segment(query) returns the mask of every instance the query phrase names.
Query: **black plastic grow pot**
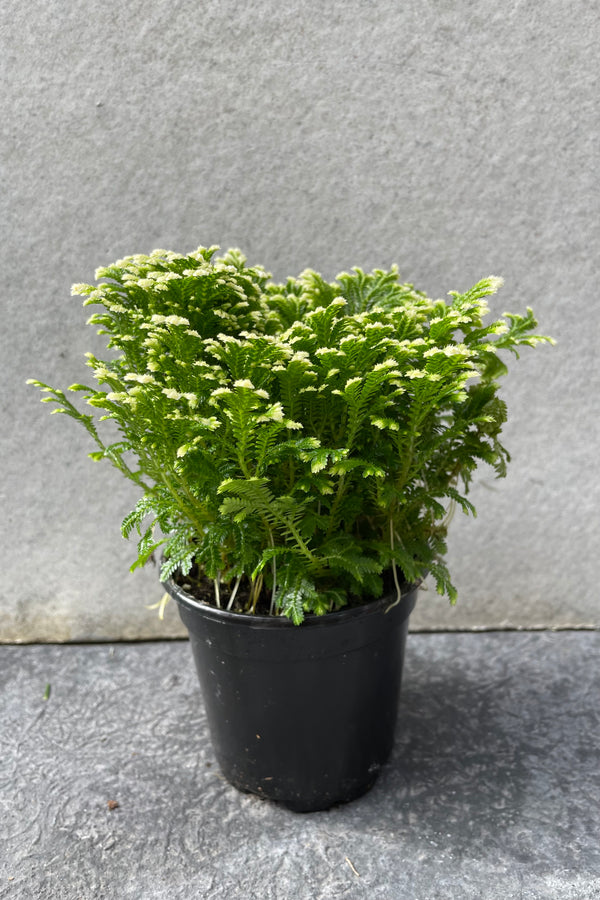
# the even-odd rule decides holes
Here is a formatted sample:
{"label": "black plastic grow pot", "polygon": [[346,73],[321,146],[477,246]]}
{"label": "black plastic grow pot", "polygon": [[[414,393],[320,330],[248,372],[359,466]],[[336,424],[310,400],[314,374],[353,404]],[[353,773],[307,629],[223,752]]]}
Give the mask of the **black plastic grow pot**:
{"label": "black plastic grow pot", "polygon": [[408,588],[400,603],[390,608],[395,598],[390,596],[363,606],[321,616],[310,616],[298,627],[285,618],[236,614],[197,602],[172,580],[166,583],[167,591],[177,600],[182,621],[187,627],[204,698],[215,754],[226,779],[238,789],[280,802],[294,811],[305,812],[320,810],[357,798],[371,787],[392,749],[409,616],[415,605],[418,587]]}

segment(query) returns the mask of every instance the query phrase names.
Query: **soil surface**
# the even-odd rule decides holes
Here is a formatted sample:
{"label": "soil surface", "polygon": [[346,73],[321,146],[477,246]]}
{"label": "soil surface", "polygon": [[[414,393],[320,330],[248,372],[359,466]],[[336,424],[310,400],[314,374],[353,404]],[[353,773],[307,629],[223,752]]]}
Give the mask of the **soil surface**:
{"label": "soil surface", "polygon": [[[189,573],[184,576],[178,572],[173,576],[176,583],[198,601],[216,607],[215,586],[214,582],[199,572],[198,567],[194,564]],[[247,613],[252,611],[250,607],[250,582],[248,578],[243,578],[235,595],[231,611],[238,613]],[[271,596],[270,592],[263,589],[253,612],[257,615],[270,615]],[[220,608],[228,608],[232,592],[235,585],[235,578],[230,583],[222,582],[219,587]],[[392,572],[388,571],[383,574],[383,589],[382,596],[395,594],[396,590]],[[359,597],[351,594],[346,607],[356,607],[371,602],[378,598],[373,596]],[[399,572],[403,594],[409,585]]]}

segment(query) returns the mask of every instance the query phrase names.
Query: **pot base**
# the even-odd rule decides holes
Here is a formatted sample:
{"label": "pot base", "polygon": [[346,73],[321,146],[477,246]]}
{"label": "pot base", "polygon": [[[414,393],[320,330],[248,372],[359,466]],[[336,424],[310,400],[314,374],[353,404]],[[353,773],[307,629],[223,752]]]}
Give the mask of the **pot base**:
{"label": "pot base", "polygon": [[281,796],[275,796],[269,789],[246,787],[236,781],[234,777],[229,777],[223,772],[224,776],[229,783],[241,793],[253,796],[266,802],[278,804],[295,813],[304,814],[328,810],[337,806],[341,806],[354,801],[365,795],[374,787],[379,775],[379,770],[364,785],[354,785],[352,790],[343,795],[336,791],[335,798],[322,793],[311,802],[304,794],[296,793],[293,785],[282,791]]}

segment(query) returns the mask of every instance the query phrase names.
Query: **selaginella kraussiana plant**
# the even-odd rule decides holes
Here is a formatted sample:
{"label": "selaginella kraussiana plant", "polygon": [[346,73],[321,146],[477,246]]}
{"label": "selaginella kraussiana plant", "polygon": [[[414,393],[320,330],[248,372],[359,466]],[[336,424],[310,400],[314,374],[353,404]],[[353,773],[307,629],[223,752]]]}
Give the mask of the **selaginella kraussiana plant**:
{"label": "selaginella kraussiana plant", "polygon": [[[507,370],[499,352],[551,339],[532,333],[537,324],[530,309],[525,316],[509,314],[485,325],[486,298],[498,289],[501,279],[485,278],[464,294],[450,293],[450,302],[435,301],[399,280],[396,268],[366,274],[357,268],[328,283],[310,269],[280,285],[272,283],[264,268],[248,266],[238,250],[215,259],[216,246],[185,255],[159,250],[148,256],[130,256],[96,272],[99,285],[76,284],[72,292],[103,308],[88,320],[106,337],[111,353],[103,360],[87,354],[97,387],[74,384],[68,390],[81,393],[91,411],[82,413],[62,391],[35,380],[51,404],[81,422],[98,446],[91,459],[107,459],[140,488],[141,498],[121,526],[124,536],[139,532],[138,557],[132,568],[143,565],[161,545],[163,581],[178,571],[188,584],[212,581],[213,603],[232,609],[286,615],[298,624],[306,613],[321,614],[378,597],[386,585],[399,599],[402,581],[415,582],[431,571],[439,592],[456,597],[445,561],[447,525],[454,505],[475,513],[466,495],[475,468],[481,460],[503,477],[509,455],[498,439],[507,414],[496,380]],[[121,439],[106,444],[99,432],[106,418],[117,423]]]}

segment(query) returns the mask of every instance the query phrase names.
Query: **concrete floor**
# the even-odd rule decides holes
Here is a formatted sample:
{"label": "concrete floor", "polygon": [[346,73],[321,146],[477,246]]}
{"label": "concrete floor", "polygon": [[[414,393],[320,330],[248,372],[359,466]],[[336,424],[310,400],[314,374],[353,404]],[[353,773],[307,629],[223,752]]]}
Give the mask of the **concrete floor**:
{"label": "concrete floor", "polygon": [[0,898],[177,900],[184,898],[287,900],[342,898],[377,900],[590,900],[600,897],[600,632],[593,632],[410,634],[396,747],[372,792],[352,804],[304,816],[237,792],[222,779],[214,760],[190,652],[186,642],[0,647],[0,681],[3,701],[0,711]]}

